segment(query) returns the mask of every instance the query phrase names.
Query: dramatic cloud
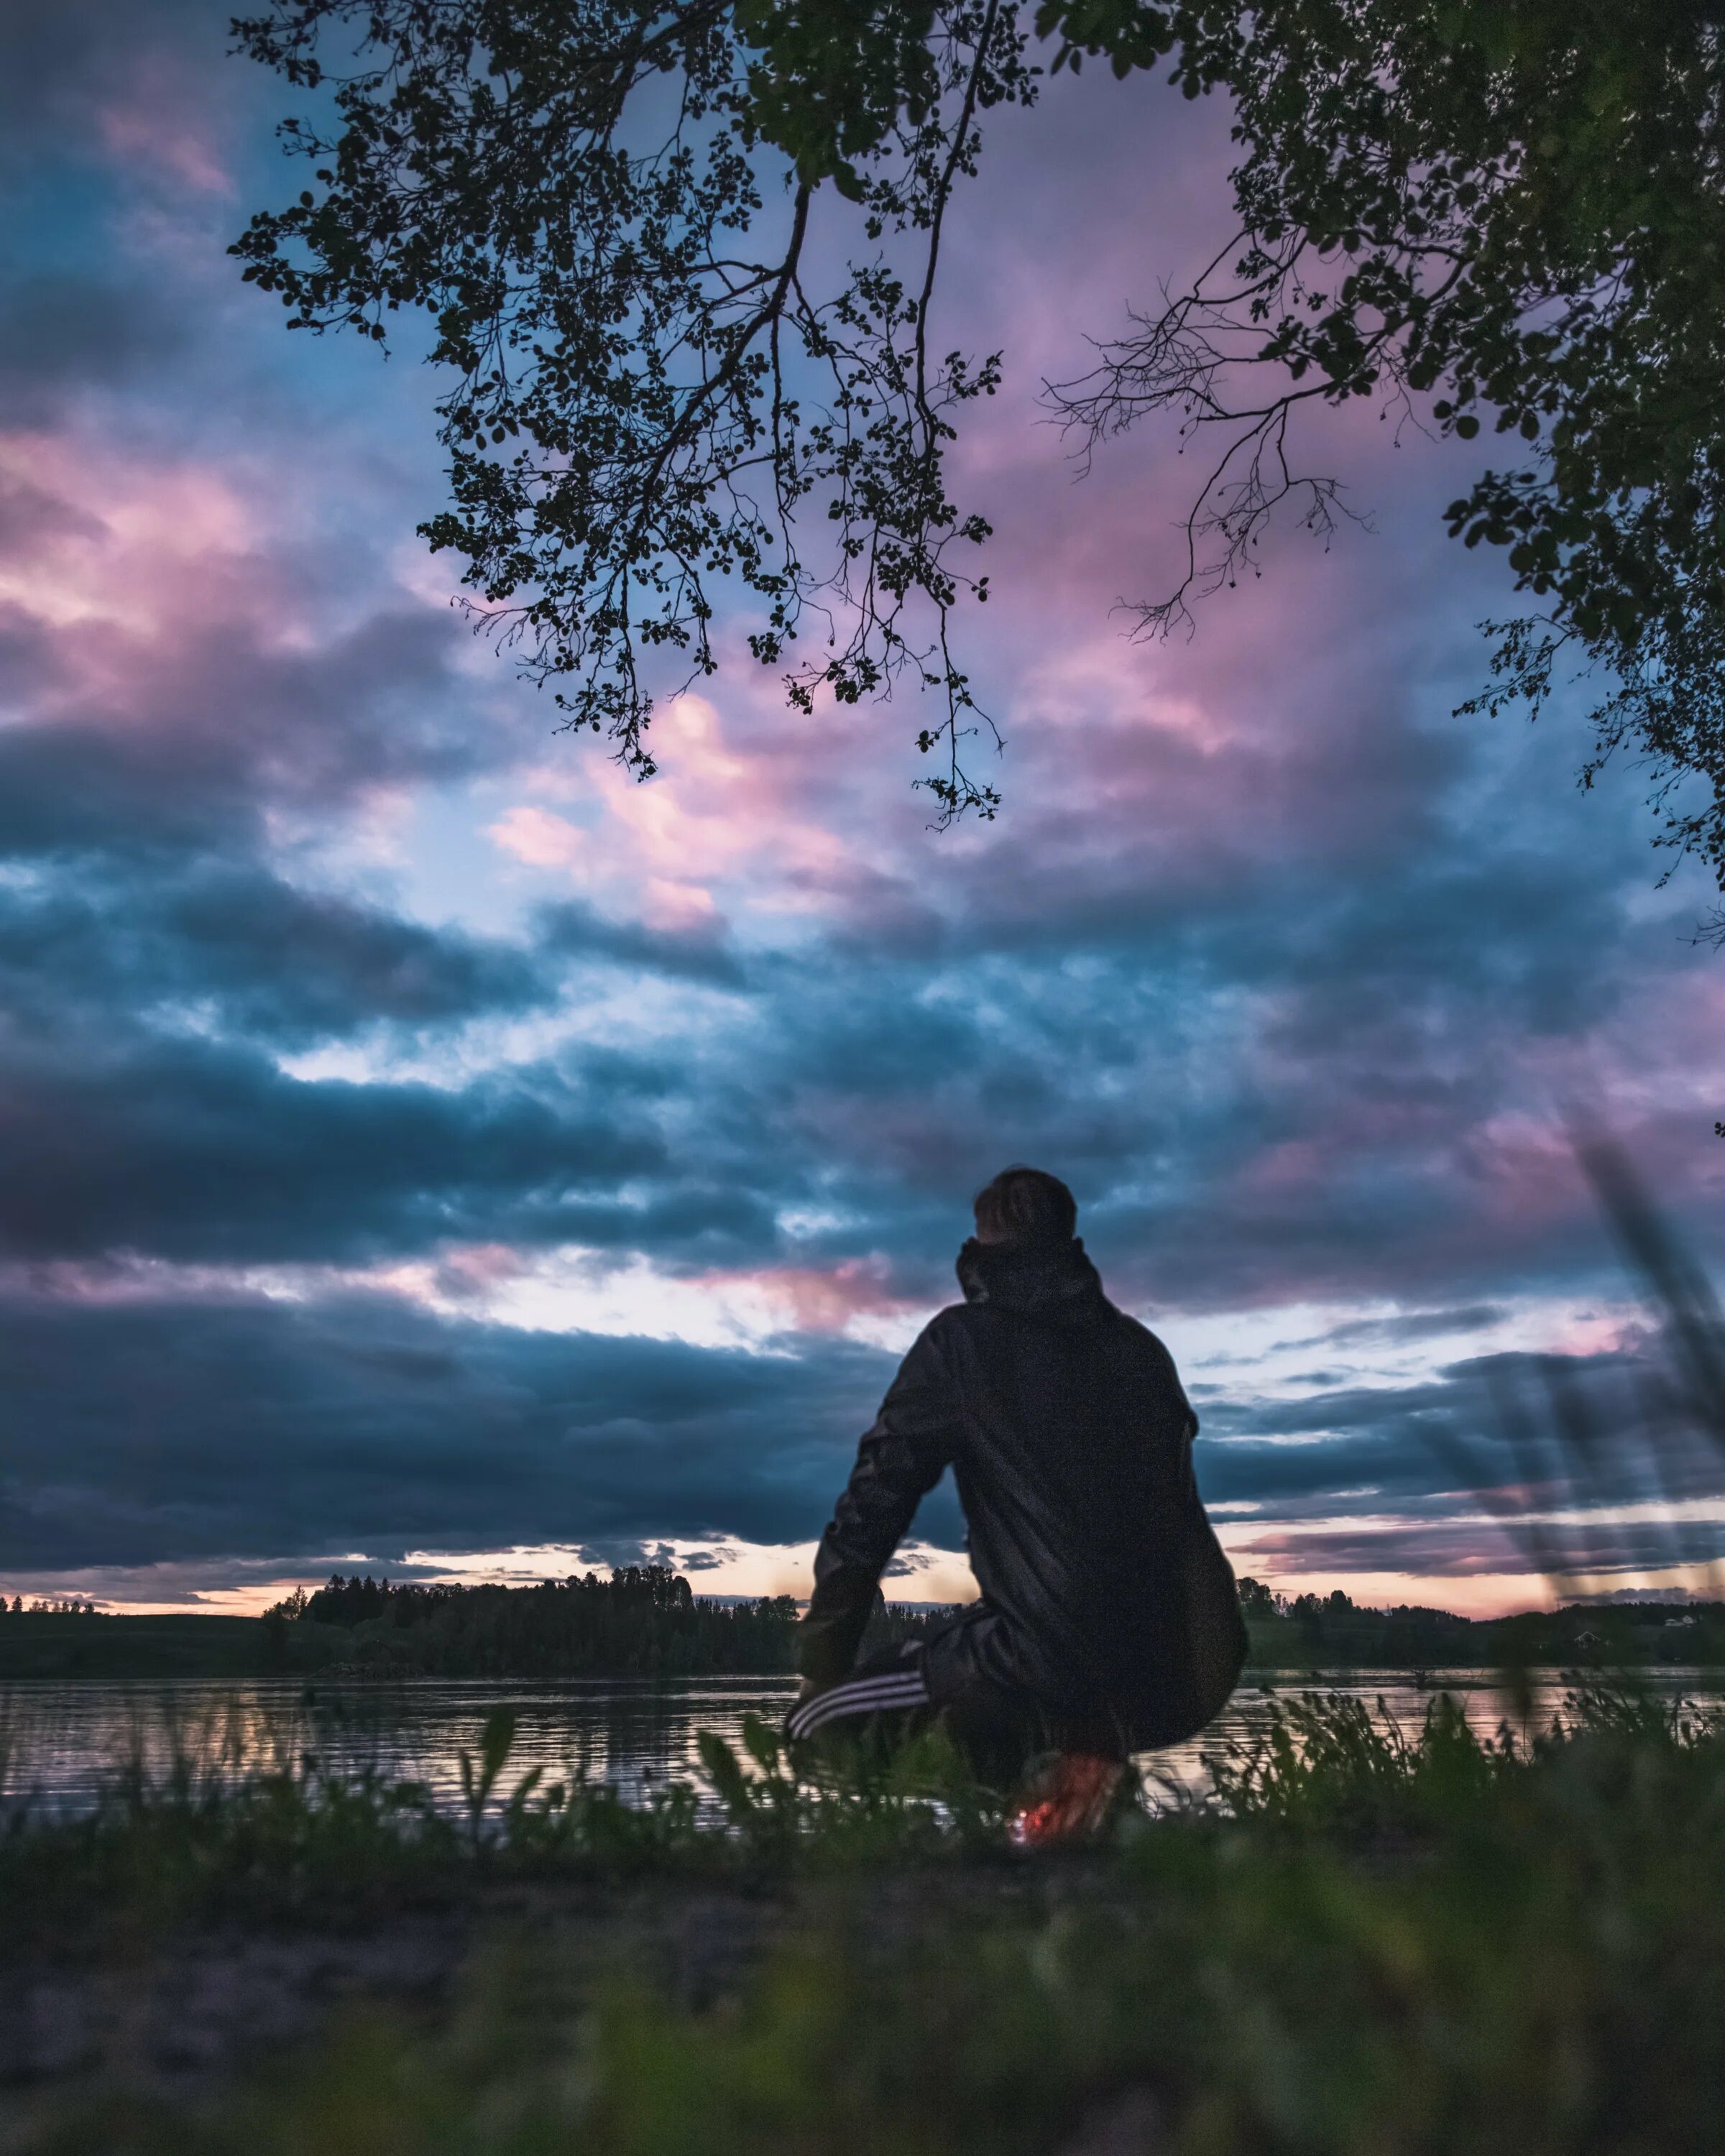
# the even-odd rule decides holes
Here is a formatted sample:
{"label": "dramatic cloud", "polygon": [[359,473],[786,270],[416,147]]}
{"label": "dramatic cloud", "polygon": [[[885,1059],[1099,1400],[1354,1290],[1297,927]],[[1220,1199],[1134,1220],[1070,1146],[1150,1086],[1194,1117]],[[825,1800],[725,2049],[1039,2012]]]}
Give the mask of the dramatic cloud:
{"label": "dramatic cloud", "polygon": [[[893,1357],[831,1335],[778,1336],[768,1353],[622,1336],[538,1332],[429,1314],[393,1296],[327,1293],[310,1302],[213,1288],[198,1295],[69,1293],[14,1287],[0,1299],[0,1339],[16,1418],[58,1433],[55,1449],[14,1453],[0,1480],[0,1568],[33,1573],[211,1564],[289,1565],[349,1551],[398,1567],[411,1551],[506,1548],[526,1539],[614,1557],[660,1543],[805,1543],[818,1533],[855,1439],[891,1373]],[[1395,1570],[1438,1578],[1524,1569],[1548,1547],[1577,1569],[1604,1575],[1705,1563],[1717,1549],[1725,1462],[1630,1423],[1626,1384],[1650,1368],[1634,1357],[1549,1362],[1512,1356],[1461,1365],[1421,1387],[1350,1391],[1238,1408],[1199,1447],[1202,1482],[1243,1566],[1280,1576]],[[1577,1484],[1547,1437],[1519,1441],[1502,1404],[1512,1394],[1537,1412],[1555,1383],[1610,1439],[1600,1472]],[[950,1483],[924,1502],[918,1535],[950,1548],[960,1525]],[[918,1555],[894,1576],[927,1568]]]}
{"label": "dramatic cloud", "polygon": [[[1214,235],[1226,115],[1112,82],[1051,85],[1042,111],[1002,117],[989,180],[955,208],[945,334],[1008,355],[1007,386],[957,451],[957,480],[993,521],[992,602],[959,625],[976,690],[1007,736],[999,822],[937,834],[920,795],[910,706],[798,716],[746,657],[747,619],[721,619],[721,673],[655,717],[662,778],[637,785],[470,633],[412,529],[443,497],[424,369],[331,341],[290,338],[223,252],[253,202],[280,195],[273,85],[226,59],[226,12],[203,0],[113,10],[43,2],[0,23],[0,162],[20,210],[0,235],[0,1259],[8,1416],[0,1432],[0,1573],[231,1586],[335,1553],[702,1546],[717,1587],[749,1550],[811,1537],[899,1349],[944,1300],[971,1193],[1007,1159],[1035,1159],[1070,1179],[1112,1291],[1167,1333],[1205,1419],[1200,1471],[1242,1562],[1270,1577],[1475,1581],[1528,1563],[1468,1478],[1548,1511],[1562,1492],[1505,1438],[1502,1405],[1558,1350],[1602,1422],[1652,1354],[1568,1141],[1578,1117],[1615,1128],[1699,1250],[1719,1255],[1725,972],[1692,935],[1706,894],[1683,870],[1662,891],[1635,773],[1573,788],[1583,743],[1560,709],[1538,729],[1453,718],[1485,663],[1474,624],[1506,604],[1501,564],[1451,549],[1440,528],[1458,453],[1358,414],[1327,426],[1322,449],[1378,526],[1322,552],[1295,533],[1170,645],[1129,644],[1111,606],[1160,588],[1190,478],[1166,439],[1121,443],[1077,485],[1036,393]],[[1717,1481],[1686,1452],[1672,1471],[1681,1531],[1638,1517],[1646,1478],[1631,1455],[1593,1491],[1597,1567],[1668,1573],[1708,1556]],[[949,1494],[921,1525],[939,1550],[960,1536]]]}
{"label": "dramatic cloud", "polygon": [[838,1341],[794,1357],[695,1349],[674,1342],[531,1334],[433,1319],[383,1297],[300,1307],[256,1300],[100,1307],[17,1302],[0,1312],[16,1403],[28,1415],[52,1414],[65,1449],[0,1481],[0,1567],[28,1570],[254,1554],[304,1556],[362,1549],[397,1560],[414,1547],[458,1549],[536,1540],[577,1544],[740,1535],[761,1543],[802,1541],[818,1532],[831,1487],[891,1371],[890,1358]]}

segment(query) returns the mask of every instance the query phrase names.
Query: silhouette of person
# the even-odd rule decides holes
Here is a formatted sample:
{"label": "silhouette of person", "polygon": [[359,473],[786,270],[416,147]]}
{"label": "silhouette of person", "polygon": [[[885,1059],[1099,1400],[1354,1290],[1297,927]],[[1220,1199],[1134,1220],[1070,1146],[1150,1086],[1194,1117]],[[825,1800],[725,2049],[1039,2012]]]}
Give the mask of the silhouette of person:
{"label": "silhouette of person", "polygon": [[[1056,1755],[1043,1808],[1057,1834],[1096,1815],[1129,1753],[1186,1740],[1214,1716],[1237,1681],[1246,1645],[1232,1573],[1200,1504],[1192,1461],[1197,1422],[1167,1348],[1152,1332],[1111,1303],[1076,1231],[1076,1203],[1057,1177],[1021,1165],[998,1175],[974,1199],[976,1231],[957,1260],[964,1301],[938,1312],[908,1353],[860,1450],[816,1555],[814,1587],[798,1642],[803,1689],[786,1723],[793,1747],[837,1736],[892,1742],[939,1718],[988,1779],[1010,1779],[1036,1754]],[[934,1635],[856,1661],[880,1576],[924,1496],[949,1466],[955,1476],[979,1597]]]}

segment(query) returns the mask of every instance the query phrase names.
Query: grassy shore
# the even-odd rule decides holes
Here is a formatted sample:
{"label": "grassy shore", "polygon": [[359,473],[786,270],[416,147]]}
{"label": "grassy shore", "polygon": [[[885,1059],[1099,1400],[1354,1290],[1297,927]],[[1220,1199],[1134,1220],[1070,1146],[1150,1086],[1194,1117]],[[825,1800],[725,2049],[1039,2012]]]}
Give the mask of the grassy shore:
{"label": "grassy shore", "polygon": [[414,1925],[445,1926],[435,1980],[372,1994],[220,2072],[176,2080],[117,2057],[12,2091],[0,2145],[19,2156],[519,2156],[582,2148],[629,2156],[1122,2156],[1476,2151],[1652,2156],[1716,2148],[1725,2092],[1725,1731],[1708,1715],[1597,1681],[1580,1686],[1565,1731],[1481,1743],[1440,1697],[1416,1728],[1384,1733],[1358,1702],[1291,1702],[1260,1741],[1215,1758],[1214,1796],[1158,1816],[1128,1811],[1106,1847],[1076,1859],[1019,1864],[1003,1854],[995,1798],[966,1786],[938,1752],[826,1789],[792,1779],[763,1728],[744,1759],[707,1746],[708,1796],[676,1789],[632,1809],[598,1787],[511,1779],[504,1718],[470,1763],[465,1815],[440,1816],[420,1790],[192,1755],[162,1781],[121,1767],[100,1811],[80,1823],[14,1822],[0,1847],[0,1998],[23,1970],[145,1985],[162,1954],[187,1971],[243,1938],[357,1953]]}

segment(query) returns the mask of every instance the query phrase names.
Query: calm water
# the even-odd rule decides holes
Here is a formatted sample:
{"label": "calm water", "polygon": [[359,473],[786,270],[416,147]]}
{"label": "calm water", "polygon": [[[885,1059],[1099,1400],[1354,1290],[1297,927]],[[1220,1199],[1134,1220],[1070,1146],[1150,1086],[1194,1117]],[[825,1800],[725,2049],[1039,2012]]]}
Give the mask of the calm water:
{"label": "calm water", "polygon": [[[709,1728],[737,1743],[746,1714],[778,1719],[795,1691],[794,1679],[702,1679],[671,1685],[638,1682],[545,1684],[423,1680],[396,1684],[280,1681],[51,1680],[0,1684],[0,1805],[28,1799],[33,1806],[65,1814],[89,1806],[111,1765],[136,1750],[159,1767],[178,1748],[215,1764],[225,1752],[298,1764],[309,1756],[330,1770],[376,1768],[388,1777],[425,1782],[441,1801],[459,1802],[460,1751],[476,1751],[485,1716],[502,1706],[516,1716],[515,1746],[499,1785],[505,1794],[529,1768],[544,1766],[547,1781],[579,1769],[637,1798],[667,1780],[700,1780],[696,1732]],[[1144,1773],[1193,1788],[1203,1784],[1199,1750],[1261,1726],[1276,1697],[1305,1691],[1365,1697],[1375,1713],[1415,1731],[1435,1691],[1448,1691],[1481,1733],[1493,1734],[1508,1712],[1503,1697],[1482,1672],[1439,1673],[1420,1691],[1401,1672],[1355,1671],[1337,1681],[1249,1680],[1200,1742],[1142,1757]],[[1659,1671],[1660,1689],[1714,1701],[1721,1697],[1718,1672]],[[1536,1689],[1533,1727],[1543,1727],[1561,1712],[1568,1686],[1553,1671]]]}

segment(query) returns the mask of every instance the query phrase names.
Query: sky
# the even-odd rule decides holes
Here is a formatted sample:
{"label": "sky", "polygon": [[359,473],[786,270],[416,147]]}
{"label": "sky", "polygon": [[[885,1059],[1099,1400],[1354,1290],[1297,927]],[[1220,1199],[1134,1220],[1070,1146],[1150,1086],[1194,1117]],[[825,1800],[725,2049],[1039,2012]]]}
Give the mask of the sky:
{"label": "sky", "polygon": [[[958,624],[967,666],[1004,738],[998,819],[939,832],[917,791],[916,701],[802,718],[743,649],[749,615],[721,613],[721,672],[656,718],[659,778],[637,784],[466,625],[414,526],[444,501],[431,374],[413,355],[294,335],[224,253],[251,212],[298,187],[272,136],[293,93],[227,52],[227,8],[196,0],[12,0],[0,27],[0,1589],[135,1608],[252,1609],[334,1570],[524,1579],[634,1561],[675,1562],[709,1592],[806,1592],[810,1551],[897,1357],[945,1302],[975,1188],[1010,1161],[1065,1177],[1111,1295],[1168,1342],[1200,1414],[1199,1481],[1237,1568],[1281,1587],[1486,1612],[1546,1599],[1512,1515],[1557,1502],[1502,1462],[1500,1404],[1553,1358],[1609,1421],[1658,1359],[1656,1327],[1623,1273],[1573,1149],[1577,1122],[1610,1130],[1691,1245],[1716,1264],[1725,1161],[1725,959],[1697,937],[1707,880],[1654,852],[1644,774],[1618,767],[1583,792],[1584,689],[1539,721],[1453,716],[1486,673],[1480,620],[1515,610],[1502,562],[1449,542],[1440,513],[1472,468],[1457,449],[1361,408],[1319,434],[1370,529],[1274,535],[1259,578],[1204,604],[1190,638],[1135,644],[1117,603],[1160,593],[1193,471],[1165,433],[1112,444],[1081,479],[1038,394],[1223,234],[1227,111],[1147,81],[1061,78],[1034,113],[1004,115],[947,232],[950,343],[1005,353],[1006,382],[954,452],[959,497],[989,515],[992,599]],[[1710,1472],[1684,1483],[1675,1540],[1625,1466],[1597,1519],[1570,1523],[1592,1592],[1702,1584],[1725,1506]],[[888,1591],[923,1600],[970,1591],[951,1487],[927,1500]],[[1456,1467],[1458,1443],[1497,1459],[1502,1495],[1482,1503]]]}

